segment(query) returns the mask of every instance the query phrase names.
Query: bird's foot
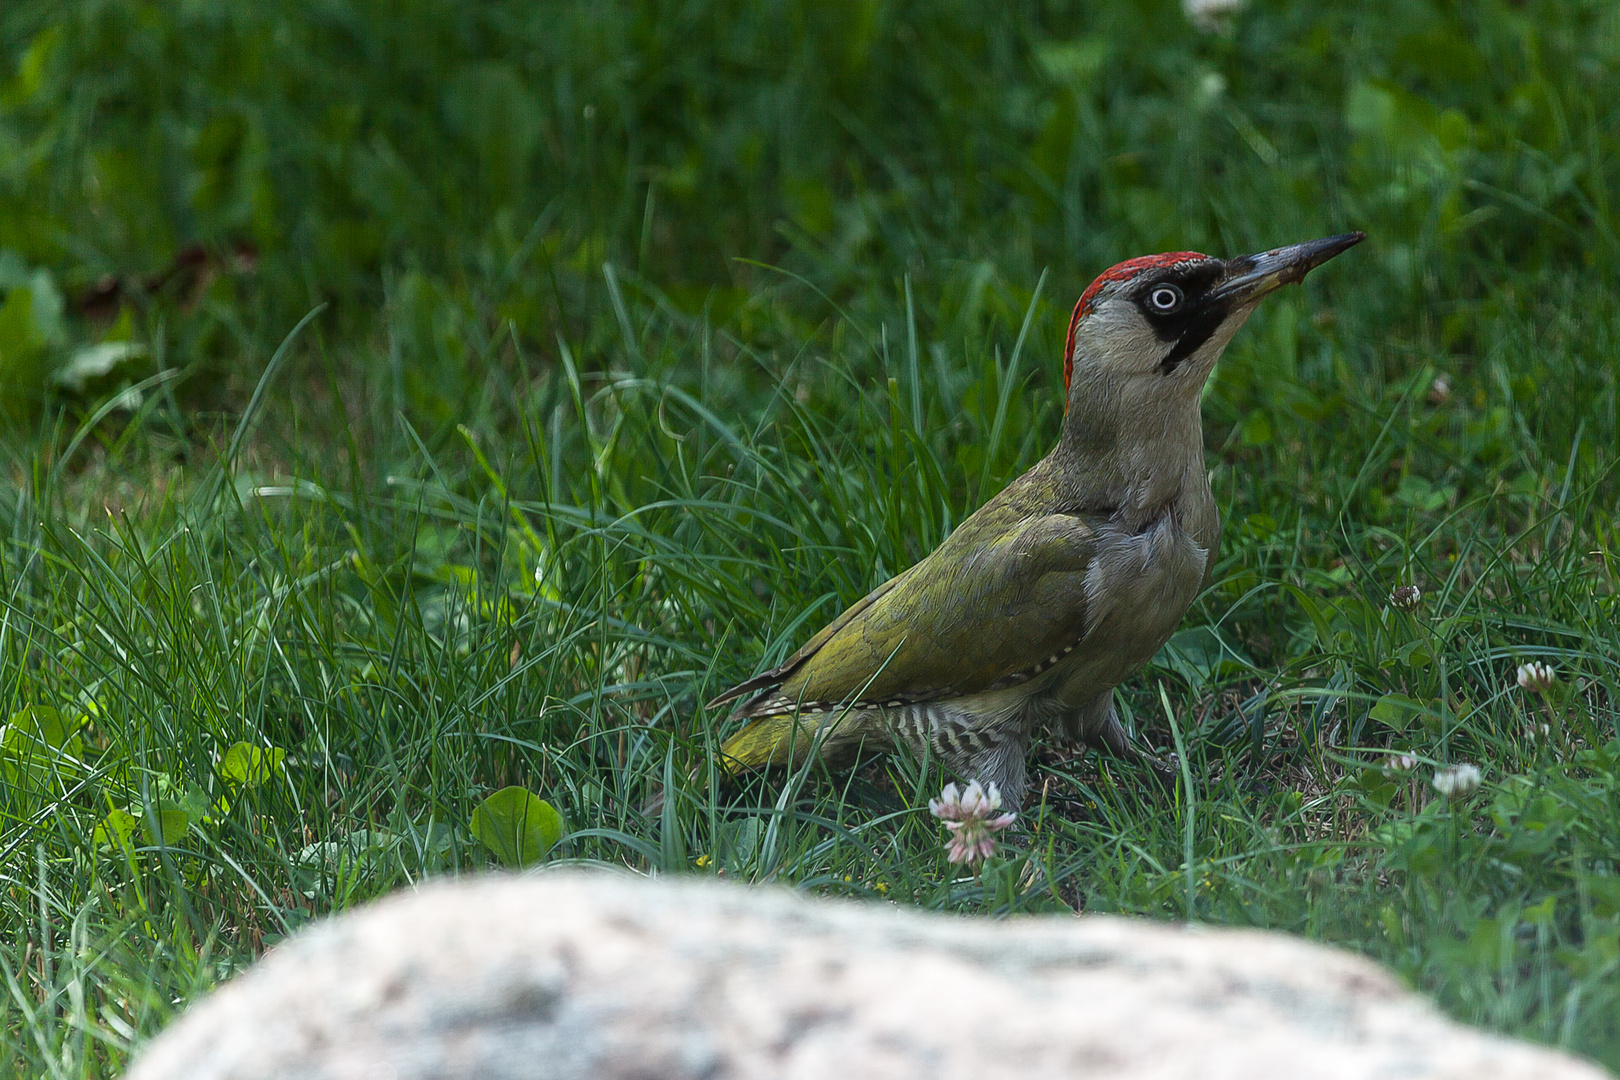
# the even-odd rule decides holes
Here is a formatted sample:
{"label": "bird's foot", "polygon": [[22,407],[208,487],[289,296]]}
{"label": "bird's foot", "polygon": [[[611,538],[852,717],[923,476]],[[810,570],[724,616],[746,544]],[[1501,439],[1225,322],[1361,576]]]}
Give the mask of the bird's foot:
{"label": "bird's foot", "polygon": [[1168,793],[1173,793],[1182,780],[1179,756],[1172,752],[1162,758],[1143,753],[1140,760],[1146,765],[1148,774],[1153,781]]}

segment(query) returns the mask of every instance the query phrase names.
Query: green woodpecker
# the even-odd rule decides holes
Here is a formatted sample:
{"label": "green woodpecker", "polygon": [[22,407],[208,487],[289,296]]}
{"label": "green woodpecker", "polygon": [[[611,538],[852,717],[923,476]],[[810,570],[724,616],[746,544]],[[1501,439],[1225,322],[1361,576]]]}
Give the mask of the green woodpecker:
{"label": "green woodpecker", "polygon": [[1056,445],[1048,455],[969,517],[930,555],[870,593],[814,636],[783,664],[721,693],[709,707],[746,697],[734,715],[749,722],[722,745],[722,763],[731,771],[803,761],[814,751],[833,764],[850,758],[859,746],[905,742],[970,778],[998,785],[1005,805],[1018,807],[1026,785],[1025,757],[1034,732],[1047,725],[1122,755],[1135,756],[1114,710],[1113,691],[1163,646],[1206,581],[1215,559],[1221,524],[1203,459],[1201,390],[1223,350],[1263,297],[1364,239],[1356,232],[1226,260],[1188,251],[1134,258],[1105,271],[1084,291],[1072,315],[1065,352],[1066,411]]}

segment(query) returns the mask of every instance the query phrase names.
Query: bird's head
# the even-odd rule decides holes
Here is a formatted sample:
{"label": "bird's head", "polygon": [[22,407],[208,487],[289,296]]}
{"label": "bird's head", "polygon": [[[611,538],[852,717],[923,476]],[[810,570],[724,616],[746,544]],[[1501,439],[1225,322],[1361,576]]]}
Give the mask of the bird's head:
{"label": "bird's head", "polygon": [[1203,384],[1228,342],[1262,298],[1284,284],[1300,281],[1307,272],[1366,238],[1364,233],[1354,232],[1225,260],[1190,251],[1135,257],[1106,270],[1086,289],[1075,308],[1068,331],[1064,367],[1068,407],[1087,402],[1095,389],[1126,407],[1148,407],[1170,400],[1196,401]]}

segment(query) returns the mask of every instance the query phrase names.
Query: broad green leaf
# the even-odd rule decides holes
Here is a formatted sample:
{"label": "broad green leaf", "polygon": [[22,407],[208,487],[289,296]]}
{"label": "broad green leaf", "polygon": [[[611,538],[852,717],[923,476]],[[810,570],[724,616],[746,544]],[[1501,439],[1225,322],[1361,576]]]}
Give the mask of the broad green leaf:
{"label": "broad green leaf", "polygon": [[80,750],[78,731],[83,727],[85,717],[71,722],[60,710],[47,706],[28,706],[9,717],[0,739],[0,752],[21,755],[39,754],[48,750],[60,751],[64,756],[77,757]]}
{"label": "broad green leaf", "polygon": [[148,843],[167,846],[184,838],[192,823],[192,817],[183,809],[169,806],[154,809],[153,813],[142,812],[138,815],[121,809],[112,809],[94,831],[93,842],[100,847],[129,847],[133,842],[138,830]]}
{"label": "broad green leaf", "polygon": [[522,867],[538,863],[562,836],[563,824],[560,814],[545,800],[519,786],[509,786],[491,794],[474,810],[471,821],[472,835],[507,866]]}
{"label": "broad green leaf", "polygon": [[297,860],[300,865],[332,872],[346,871],[353,872],[367,868],[380,856],[399,844],[400,838],[385,830],[357,829],[330,839],[309,844],[300,850]]}
{"label": "broad green leaf", "polygon": [[1620,876],[1592,874],[1583,878],[1582,884],[1594,914],[1600,918],[1613,919],[1620,915]]}
{"label": "broad green leaf", "polygon": [[1414,716],[1422,712],[1426,706],[1403,694],[1391,693],[1379,698],[1369,712],[1369,718],[1397,731],[1405,731],[1411,723]]}
{"label": "broad green leaf", "polygon": [[1425,478],[1413,474],[1402,477],[1393,497],[1397,502],[1416,510],[1431,512],[1443,507],[1456,493],[1456,486],[1436,486]]}
{"label": "broad green leaf", "polygon": [[1558,901],[1556,896],[1549,895],[1539,902],[1524,908],[1521,914],[1521,919],[1525,922],[1537,925],[1545,925],[1549,926],[1553,923]]}
{"label": "broad green leaf", "polygon": [[92,839],[97,848],[115,847],[127,850],[133,843],[133,838],[140,824],[134,816],[126,811],[116,808],[111,810],[103,821],[95,827]]}
{"label": "broad green leaf", "polygon": [[1244,446],[1268,446],[1274,439],[1273,428],[1269,416],[1263,410],[1255,410],[1246,417],[1240,426],[1240,439]]}
{"label": "broad green leaf", "polygon": [[1249,659],[1231,645],[1224,642],[1210,626],[1190,627],[1175,634],[1154,658],[1153,664],[1173,671],[1191,684],[1196,685],[1215,681],[1227,674],[1244,671],[1252,665]]}
{"label": "broad green leaf", "polygon": [[185,809],[174,806],[153,807],[150,812],[143,811],[138,818],[142,833],[149,843],[162,846],[169,846],[183,839],[189,831],[193,821],[192,815]]}
{"label": "broad green leaf", "polygon": [[83,774],[78,758],[82,748],[79,732],[85,721],[84,717],[71,722],[57,709],[46,706],[29,706],[12,715],[0,733],[0,781],[16,792],[25,792],[47,801],[71,787]]}
{"label": "broad green leaf", "polygon": [[1064,43],[1045,43],[1036,48],[1037,66],[1054,81],[1088,84],[1094,80],[1105,64],[1111,49],[1110,41],[1100,34]]}
{"label": "broad green leaf", "polygon": [[285,756],[285,751],[276,747],[263,748],[244,742],[237,742],[230,746],[222,757],[218,769],[220,776],[233,785],[248,788],[260,786],[280,774]]}
{"label": "broad green leaf", "polygon": [[303,876],[302,894],[311,899],[324,895],[342,900],[375,894],[378,888],[386,886],[398,868],[398,860],[392,856],[404,841],[401,836],[388,831],[363,828],[333,835],[330,839],[309,844],[298,852],[297,863],[306,872]]}
{"label": "broad green leaf", "polygon": [[1345,781],[1346,787],[1360,790],[1372,802],[1382,807],[1387,807],[1398,790],[1398,785],[1394,782],[1380,769],[1362,769],[1353,777],[1347,777]]}
{"label": "broad green leaf", "polygon": [[183,790],[177,804],[178,809],[185,814],[190,824],[199,824],[213,820],[213,807],[207,795],[202,789],[193,787]]}
{"label": "broad green leaf", "polygon": [[1433,663],[1433,655],[1427,644],[1421,640],[1407,643],[1399,649],[1398,655],[1400,663],[1407,667],[1418,669],[1426,668]]}

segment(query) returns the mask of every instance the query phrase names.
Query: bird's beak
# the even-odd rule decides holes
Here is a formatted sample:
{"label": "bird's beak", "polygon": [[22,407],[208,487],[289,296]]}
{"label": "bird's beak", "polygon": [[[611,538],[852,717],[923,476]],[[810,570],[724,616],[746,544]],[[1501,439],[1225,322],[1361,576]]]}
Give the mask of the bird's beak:
{"label": "bird's beak", "polygon": [[1292,245],[1260,253],[1233,258],[1226,262],[1227,276],[1215,289],[1210,298],[1230,303],[1234,307],[1253,303],[1282,285],[1300,281],[1311,270],[1365,239],[1365,233],[1358,231]]}

